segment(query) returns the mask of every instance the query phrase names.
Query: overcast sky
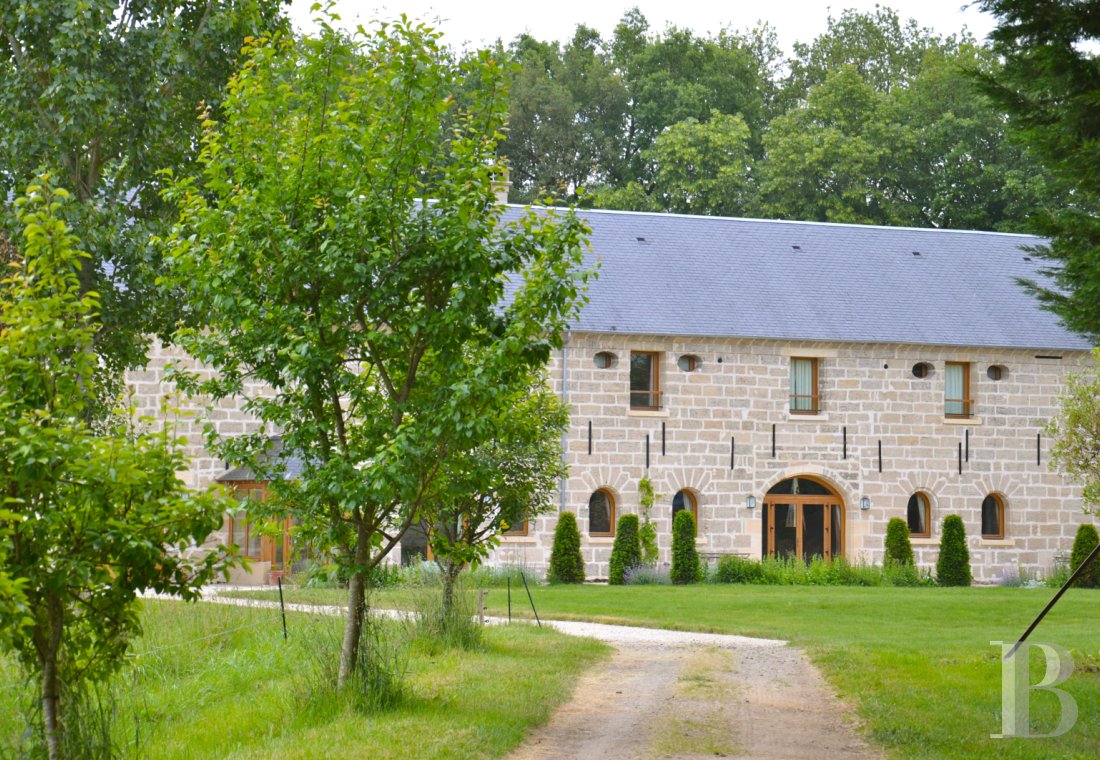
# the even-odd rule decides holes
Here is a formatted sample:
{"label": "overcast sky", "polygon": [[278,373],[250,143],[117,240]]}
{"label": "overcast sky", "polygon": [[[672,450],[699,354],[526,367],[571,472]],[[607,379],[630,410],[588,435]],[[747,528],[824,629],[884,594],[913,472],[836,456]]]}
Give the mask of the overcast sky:
{"label": "overcast sky", "polygon": [[[809,0],[765,0],[759,3],[742,0],[717,0],[713,2],[694,2],[690,0],[643,0],[615,2],[584,0],[485,0],[481,2],[463,2],[456,0],[413,0],[409,1],[337,0],[334,8],[348,28],[380,18],[394,17],[402,13],[424,20],[438,20],[446,41],[455,46],[489,44],[499,38],[507,42],[526,31],[543,40],[569,40],[578,22],[597,28],[606,39],[626,9],[637,5],[649,21],[651,30],[659,31],[669,24],[690,28],[699,34],[714,33],[727,26],[738,32],[764,20],[776,28],[781,46],[788,52],[795,41],[809,42],[824,30],[831,7],[835,16],[848,7],[871,12],[877,3],[872,0],[841,0],[832,3]],[[963,8],[969,0],[884,0],[879,3],[896,9],[903,19],[910,17],[944,35],[967,28],[980,39],[994,27],[993,18],[973,8]],[[299,28],[309,29],[313,0],[293,0],[290,14]]]}

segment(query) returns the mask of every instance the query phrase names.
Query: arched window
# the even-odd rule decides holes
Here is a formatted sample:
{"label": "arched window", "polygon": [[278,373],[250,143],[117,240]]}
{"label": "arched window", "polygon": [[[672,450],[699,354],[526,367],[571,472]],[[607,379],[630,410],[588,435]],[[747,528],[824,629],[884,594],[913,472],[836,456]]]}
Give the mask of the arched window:
{"label": "arched window", "polygon": [[696,533],[698,533],[699,528],[698,507],[695,495],[689,491],[685,490],[680,490],[675,494],[672,504],[672,514],[673,520],[678,512],[686,509],[691,512],[696,526]]}
{"label": "arched window", "polygon": [[610,492],[600,488],[591,495],[588,506],[589,520],[589,536],[609,536],[614,535],[615,517],[615,508],[614,499]]}
{"label": "arched window", "polygon": [[1004,524],[1005,512],[1003,500],[997,494],[991,494],[986,496],[982,503],[982,537],[986,539],[1004,539]]}
{"label": "arched window", "polygon": [[924,493],[916,492],[909,499],[907,509],[907,518],[910,535],[912,537],[926,538],[931,536],[930,501]]}

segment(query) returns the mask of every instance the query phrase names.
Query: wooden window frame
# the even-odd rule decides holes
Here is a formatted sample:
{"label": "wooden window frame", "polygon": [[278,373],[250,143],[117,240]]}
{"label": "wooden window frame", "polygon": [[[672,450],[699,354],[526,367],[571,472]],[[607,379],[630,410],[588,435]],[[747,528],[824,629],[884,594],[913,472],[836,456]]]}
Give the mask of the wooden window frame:
{"label": "wooden window frame", "polygon": [[[628,386],[630,410],[647,411],[659,411],[661,407],[660,374],[660,352],[652,351],[630,351],[630,367],[628,373],[628,379],[633,370],[633,357],[645,355],[651,357],[650,380],[650,389],[646,391],[638,391]],[[650,405],[635,405],[634,397],[639,394],[644,394],[648,396]]]}
{"label": "wooden window frame", "polygon": [[[1006,512],[1004,499],[999,495],[995,493],[990,493],[983,497],[982,508],[982,513],[980,517],[983,530],[981,538],[985,540],[1002,540],[1005,538],[1006,530],[1005,520]],[[985,500],[992,498],[997,507],[999,532],[998,534],[988,534],[984,533],[984,521]]]}
{"label": "wooden window frame", "polygon": [[[919,533],[914,533],[910,528],[910,537],[915,538],[931,538],[932,533],[931,512],[931,500],[926,492],[921,491],[917,491],[910,495],[910,501],[914,498],[918,498],[918,500],[923,500],[924,522],[926,528],[925,532]],[[907,501],[906,513],[906,521],[908,526],[908,503]]]}
{"label": "wooden window frame", "polygon": [[[790,360],[792,368],[795,361],[811,361],[813,394],[793,394],[794,387],[790,388],[788,404],[788,410],[790,414],[811,415],[821,414],[821,397],[820,390],[819,357],[791,356]],[[796,398],[802,399],[807,397],[811,399],[812,409],[804,410],[793,409]]]}
{"label": "wooden window frame", "polygon": [[[945,363],[944,388],[944,417],[954,419],[967,419],[973,416],[973,401],[971,397],[971,362],[949,361]],[[947,372],[946,367],[957,366],[962,367],[963,389],[963,399],[947,398]],[[948,403],[962,403],[962,413],[948,413],[947,408]]]}
{"label": "wooden window frame", "polygon": [[[293,545],[291,538],[293,518],[285,518],[281,521],[281,529],[277,537],[260,536],[259,556],[244,553],[248,551],[247,541],[254,523],[250,516],[240,519],[228,514],[227,545],[237,544],[242,550],[241,556],[256,562],[271,561],[271,572],[283,572],[292,565]],[[232,491],[242,499],[247,498],[251,491],[260,491],[260,500],[266,500],[268,485],[267,481],[239,481],[231,484]],[[243,521],[245,542],[241,544],[234,541],[236,530]],[[282,556],[282,564],[276,563],[277,548],[276,541],[281,542]]]}
{"label": "wooden window frame", "polygon": [[[611,491],[605,488],[598,488],[589,496],[588,533],[589,537],[613,537],[615,534],[616,522],[616,505],[614,496]],[[591,502],[596,493],[603,493],[608,502],[609,510],[609,532],[593,532],[592,527]]]}
{"label": "wooden window frame", "polygon": [[527,519],[523,519],[521,528],[514,528],[504,531],[503,535],[507,537],[525,537],[529,535],[530,525],[530,521]]}

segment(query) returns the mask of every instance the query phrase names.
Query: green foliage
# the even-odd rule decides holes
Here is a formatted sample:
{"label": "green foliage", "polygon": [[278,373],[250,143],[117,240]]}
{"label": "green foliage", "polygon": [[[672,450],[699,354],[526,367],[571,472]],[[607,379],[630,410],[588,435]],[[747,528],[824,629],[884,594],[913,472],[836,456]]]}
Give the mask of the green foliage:
{"label": "green foliage", "polygon": [[885,538],[885,562],[897,565],[912,565],[914,561],[914,556],[910,539],[908,523],[903,519],[895,517],[889,520]]}
{"label": "green foliage", "polygon": [[449,609],[455,593],[454,585],[461,569],[467,566],[477,567],[499,543],[501,534],[511,525],[519,526],[552,508],[552,493],[566,470],[562,461],[560,439],[568,421],[567,412],[555,394],[549,390],[547,379],[541,370],[518,372],[505,380],[512,388],[511,398],[502,390],[500,406],[488,413],[498,415],[492,437],[466,451],[448,457],[443,467],[442,483],[436,488],[437,496],[427,503],[424,520],[435,559],[442,570],[443,621],[463,623],[463,617],[452,615]]}
{"label": "green foliage", "polygon": [[[161,0],[154,2],[12,0],[0,6],[0,167],[0,199],[18,193],[45,166],[75,199],[63,212],[73,228],[80,229],[89,260],[79,273],[81,294],[96,292],[99,297],[94,338],[97,351],[109,371],[143,363],[149,334],[163,334],[181,316],[170,292],[153,286],[161,270],[159,257],[149,244],[149,235],[162,231],[172,215],[161,199],[157,172],[166,167],[188,173],[200,128],[195,109],[203,103],[216,113],[245,37],[287,28],[281,0],[210,2],[206,0]],[[15,229],[17,224],[6,203],[0,205],[0,228]]]}
{"label": "green foliage", "polygon": [[1070,374],[1060,397],[1058,413],[1047,426],[1047,431],[1054,439],[1051,455],[1051,465],[1083,488],[1082,499],[1086,513],[1096,513],[1100,508],[1100,458],[1096,453],[1100,448],[1100,368],[1100,348],[1093,351],[1094,365],[1087,372]]}
{"label": "green foliage", "polygon": [[[246,47],[222,110],[204,121],[199,177],[176,178],[169,192],[182,216],[168,241],[172,279],[202,329],[181,329],[177,340],[216,372],[212,378],[176,375],[182,386],[214,399],[245,398],[245,381],[266,384],[272,395],[246,397],[245,407],[270,429],[282,431],[281,450],[274,453],[262,431],[224,441],[208,426],[206,443],[221,456],[274,481],[266,508],[272,516],[294,515],[302,521],[298,537],[322,552],[332,552],[350,579],[344,678],[353,668],[366,575],[433,506],[452,511],[439,524],[471,509],[500,507],[459,501],[464,487],[496,477],[482,465],[512,457],[497,436],[527,382],[533,382],[578,310],[587,273],[577,272],[587,229],[572,213],[535,208],[505,222],[492,185],[504,170],[497,157],[506,113],[506,68],[485,50],[457,62],[433,29],[403,19],[348,38],[325,23],[318,38],[255,40]],[[508,433],[537,440],[558,422],[543,396],[530,396],[536,425]],[[279,478],[288,456],[303,462],[300,478]],[[452,541],[458,563],[484,550]],[[507,484],[511,511],[528,484]],[[495,532],[512,512],[491,521]]]}
{"label": "green foliage", "polygon": [[648,477],[644,477],[638,482],[642,522],[639,528],[639,540],[641,547],[641,563],[649,567],[656,567],[659,555],[657,531],[651,519],[651,511],[657,499],[652,483]]}
{"label": "green foliage", "polygon": [[905,587],[934,585],[929,572],[916,569],[912,564],[900,566],[880,566],[859,562],[853,563],[843,556],[828,561],[816,556],[809,564],[794,558],[784,558],[767,557],[761,560],[731,556],[720,559],[710,576],[710,582],[765,585],[862,586],[866,587],[897,586]]}
{"label": "green foliage", "polygon": [[86,413],[96,395],[98,360],[93,348],[98,295],[81,291],[77,274],[89,259],[60,217],[68,194],[45,176],[16,202],[24,229],[22,254],[13,262],[0,286],[0,486],[10,524],[10,550],[0,564],[0,627],[28,670],[40,678],[45,734],[52,758],[63,744],[57,698],[79,691],[79,680],[105,678],[120,664],[140,626],[136,611],[139,591],[151,589],[193,600],[222,567],[222,552],[213,550],[200,560],[187,560],[181,551],[202,541],[220,525],[223,506],[211,493],[191,494],[175,474],[185,468],[180,442],[166,423],[159,432],[144,432],[154,420],[134,420],[126,410],[107,420],[88,421]]}
{"label": "green foliage", "polygon": [[619,517],[609,563],[609,570],[608,583],[612,585],[623,585],[625,574],[642,564],[642,552],[639,534],[639,519],[637,514],[626,514]]}
{"label": "green foliage", "polygon": [[936,580],[940,586],[970,586],[972,579],[969,551],[967,547],[964,524],[958,515],[949,515],[944,518],[941,530],[941,544],[936,566]]}
{"label": "green foliage", "polygon": [[547,192],[605,208],[959,228],[1021,230],[1038,207],[1062,205],[1067,198],[1027,150],[1006,138],[1003,113],[978,89],[970,72],[996,73],[999,63],[995,53],[968,34],[941,36],[885,7],[869,12],[847,10],[828,19],[828,28],[810,43],[795,45],[793,57],[784,62],[770,27],[704,36],[673,27],[654,34],[638,9],[627,12],[609,40],[583,24],[566,44],[538,41],[525,34],[507,49],[522,67],[513,81],[509,136],[503,147],[515,179],[514,200],[526,200]]}
{"label": "green foliage", "polygon": [[434,582],[428,579],[420,584],[408,586],[413,614],[413,635],[420,640],[420,645],[432,651],[439,651],[442,646],[468,650],[478,649],[482,643],[482,626],[477,619],[476,592],[471,582],[470,574],[464,571],[451,581],[451,588],[446,588],[447,577],[445,571],[435,575]]}
{"label": "green foliage", "polygon": [[[1070,573],[1076,572],[1078,568],[1100,542],[1100,537],[1094,525],[1086,523],[1078,527],[1072,549],[1070,563]],[[1091,564],[1075,582],[1075,587],[1090,588],[1100,588],[1100,561],[1094,560]]]}
{"label": "green foliage", "polygon": [[1052,3],[1041,0],[980,0],[980,9],[997,17],[998,25],[990,34],[995,52],[1004,58],[1004,67],[981,77],[986,91],[1009,116],[1009,125],[1071,194],[1069,203],[1050,203],[1038,210],[1036,227],[1052,241],[1035,252],[1047,259],[1053,281],[1031,287],[1070,329],[1096,338],[1100,336],[1100,311],[1097,307],[1100,290],[1100,175],[1092,169],[1100,160],[1100,79],[1092,46],[1096,38],[1094,3]]}
{"label": "green foliage", "polygon": [[551,583],[583,583],[585,579],[585,570],[580,548],[580,535],[574,513],[567,511],[560,513],[555,530],[547,577]]}
{"label": "green foliage", "polygon": [[696,526],[693,514],[690,510],[685,509],[677,512],[673,519],[672,536],[672,560],[670,572],[671,579],[674,584],[686,584],[698,582],[701,572],[700,562],[695,542],[696,536]]}

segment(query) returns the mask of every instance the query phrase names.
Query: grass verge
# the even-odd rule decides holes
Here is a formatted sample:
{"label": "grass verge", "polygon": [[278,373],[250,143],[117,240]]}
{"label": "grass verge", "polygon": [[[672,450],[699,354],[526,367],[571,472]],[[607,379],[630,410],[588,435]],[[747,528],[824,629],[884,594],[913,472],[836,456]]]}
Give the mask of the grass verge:
{"label": "grass verge", "polygon": [[[1018,759],[1096,758],[1100,753],[1100,591],[1071,589],[1032,637],[1034,641],[1059,645],[1071,651],[1077,667],[1073,677],[1060,687],[1076,699],[1080,716],[1075,727],[1061,738],[991,739],[1001,728],[1001,668],[998,649],[990,641],[1014,641],[1053,593],[1048,589],[986,588],[881,588],[702,585],[683,587],[545,586],[533,589],[539,614],[548,617],[786,639],[806,650],[841,696],[858,710],[872,742],[900,758],[968,760],[997,757]],[[1034,691],[1031,698],[1032,732],[1043,733],[1055,727],[1059,706],[1055,694]],[[340,603],[340,592],[311,588],[300,593],[320,603]],[[495,588],[486,595],[491,614],[506,613],[505,591]],[[397,607],[405,602],[400,588],[379,595],[378,603]],[[513,615],[529,615],[525,597],[513,587]],[[1041,654],[1033,654],[1031,684],[1042,678]]]}
{"label": "grass verge", "polygon": [[[609,653],[605,645],[523,625],[487,628],[481,649],[468,651],[411,646],[408,651],[405,696],[396,706],[368,713],[352,708],[346,698],[311,698],[307,692],[317,639],[331,638],[341,620],[288,613],[290,640],[284,643],[277,611],[169,602],[149,602],[144,612],[146,635],[136,644],[132,662],[119,676],[112,688],[115,739],[124,756],[172,758],[497,758],[506,753],[568,697],[579,673]],[[6,756],[25,731],[21,707],[30,697],[12,660],[0,658],[0,756]]]}

